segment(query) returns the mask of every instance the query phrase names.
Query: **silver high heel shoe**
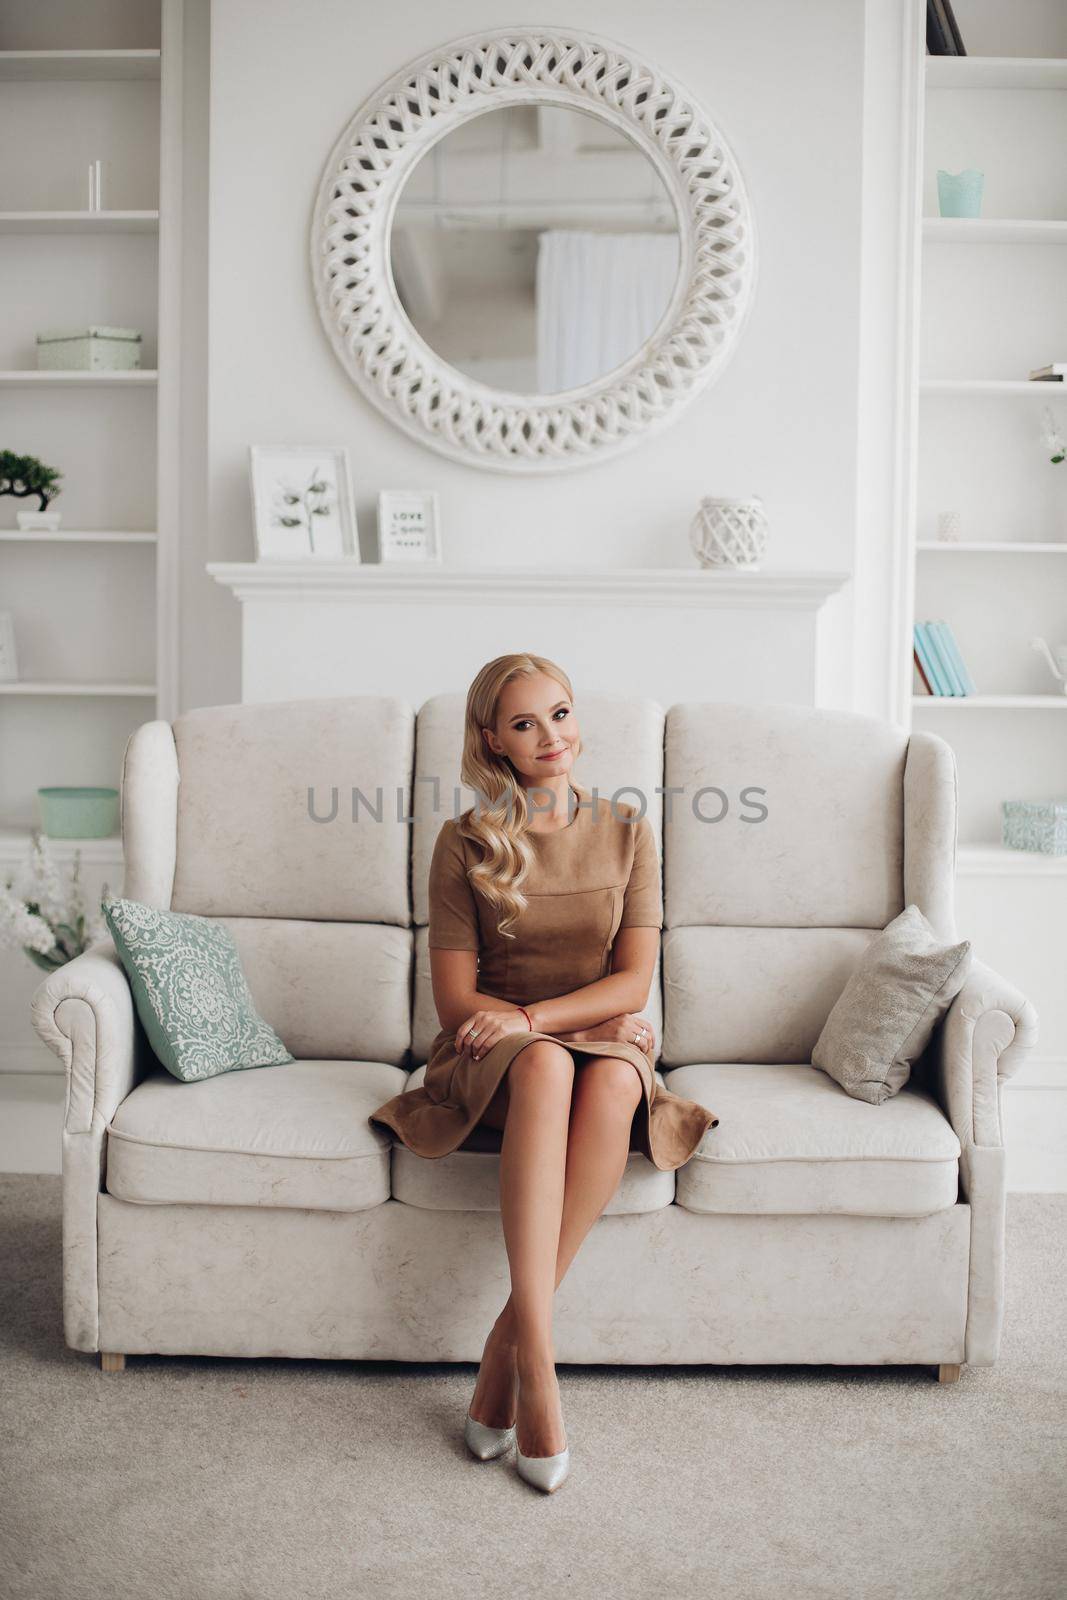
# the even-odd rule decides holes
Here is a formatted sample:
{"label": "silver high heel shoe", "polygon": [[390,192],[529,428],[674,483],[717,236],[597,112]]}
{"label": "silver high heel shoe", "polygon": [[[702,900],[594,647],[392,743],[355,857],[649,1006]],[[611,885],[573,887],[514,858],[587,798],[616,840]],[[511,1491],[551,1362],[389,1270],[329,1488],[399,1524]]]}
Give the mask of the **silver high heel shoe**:
{"label": "silver high heel shoe", "polygon": [[516,1425],[504,1428],[495,1428],[473,1419],[468,1410],[465,1421],[464,1438],[470,1451],[477,1459],[485,1461],[495,1459],[507,1452],[515,1438]]}
{"label": "silver high heel shoe", "polygon": [[568,1475],[570,1460],[569,1445],[563,1451],[546,1457],[531,1457],[525,1455],[516,1445],[516,1459],[518,1473],[523,1479],[535,1487],[545,1492],[554,1492]]}

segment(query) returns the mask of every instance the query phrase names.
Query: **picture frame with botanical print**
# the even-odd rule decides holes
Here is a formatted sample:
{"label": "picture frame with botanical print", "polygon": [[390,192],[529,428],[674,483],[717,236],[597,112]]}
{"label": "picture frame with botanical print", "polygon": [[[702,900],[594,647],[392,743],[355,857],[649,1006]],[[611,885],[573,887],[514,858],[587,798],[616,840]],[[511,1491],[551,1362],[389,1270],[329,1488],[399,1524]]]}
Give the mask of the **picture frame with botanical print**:
{"label": "picture frame with botanical print", "polygon": [[342,446],[286,445],[273,446],[249,445],[249,464],[257,560],[360,560],[348,451]]}
{"label": "picture frame with botanical print", "polygon": [[441,563],[442,557],[438,495],[431,491],[403,490],[384,490],[378,495],[379,558],[382,563]]}

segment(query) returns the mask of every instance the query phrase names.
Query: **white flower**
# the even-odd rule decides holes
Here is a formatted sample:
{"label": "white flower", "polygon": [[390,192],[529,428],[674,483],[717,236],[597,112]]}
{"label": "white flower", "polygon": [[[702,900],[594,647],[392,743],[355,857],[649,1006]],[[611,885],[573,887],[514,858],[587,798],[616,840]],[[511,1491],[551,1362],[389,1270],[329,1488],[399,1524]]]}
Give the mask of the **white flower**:
{"label": "white flower", "polygon": [[[0,889],[0,946],[19,946],[29,954],[51,956],[53,965],[62,964],[80,954],[92,944],[110,936],[106,920],[97,908],[91,920],[85,917],[85,899],[80,875],[81,852],[75,851],[69,891],[64,888],[60,871],[50,851],[47,836],[35,830],[31,851],[22,869],[20,886],[16,887],[15,876],[9,875],[5,886]],[[85,919],[81,937],[78,933],[78,922]],[[108,897],[106,883],[101,898]]]}
{"label": "white flower", "polygon": [[14,898],[5,888],[0,893],[0,947],[18,946],[46,954],[56,948],[56,940],[53,930],[42,917],[32,912],[20,901]]}
{"label": "white flower", "polygon": [[1057,426],[1050,407],[1044,406],[1042,414],[1043,427],[1041,434],[1042,444],[1054,455],[1061,455],[1065,449],[1065,441],[1063,433]]}
{"label": "white flower", "polygon": [[52,922],[65,920],[65,898],[58,869],[49,849],[46,836],[39,831],[35,831],[31,858],[32,888],[29,898],[36,902],[41,916]]}

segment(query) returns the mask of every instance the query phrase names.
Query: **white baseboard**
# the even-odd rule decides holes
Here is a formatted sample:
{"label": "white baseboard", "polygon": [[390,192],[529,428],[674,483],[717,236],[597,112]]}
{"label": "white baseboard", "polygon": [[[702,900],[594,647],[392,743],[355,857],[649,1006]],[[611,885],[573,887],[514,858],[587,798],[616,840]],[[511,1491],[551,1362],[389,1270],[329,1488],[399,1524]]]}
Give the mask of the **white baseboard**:
{"label": "white baseboard", "polygon": [[[1007,1189],[1014,1192],[1067,1192],[1067,1059],[1046,1057],[1028,1061],[1018,1082],[1009,1081],[1004,1091],[1004,1139],[1007,1150]],[[20,1069],[0,1071],[0,1172],[60,1174],[62,1169],[61,1131],[65,1102],[65,1077],[62,1072]],[[8,1069],[19,1047],[0,1050],[0,1065]]]}

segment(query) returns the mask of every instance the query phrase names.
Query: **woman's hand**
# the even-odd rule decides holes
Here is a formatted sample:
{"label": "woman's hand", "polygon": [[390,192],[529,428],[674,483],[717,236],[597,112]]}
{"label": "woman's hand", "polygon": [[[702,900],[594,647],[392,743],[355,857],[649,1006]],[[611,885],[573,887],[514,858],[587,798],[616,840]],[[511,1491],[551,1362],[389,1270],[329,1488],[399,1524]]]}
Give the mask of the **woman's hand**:
{"label": "woman's hand", "polygon": [[584,1030],[585,1037],[591,1041],[621,1041],[638,1044],[644,1051],[653,1065],[656,1058],[656,1042],[655,1033],[651,1023],[647,1017],[624,1013]]}
{"label": "woman's hand", "polygon": [[455,1045],[459,1054],[468,1049],[472,1059],[479,1060],[501,1039],[512,1033],[530,1031],[523,1011],[517,1008],[513,1011],[479,1010],[468,1017],[455,1034]]}

